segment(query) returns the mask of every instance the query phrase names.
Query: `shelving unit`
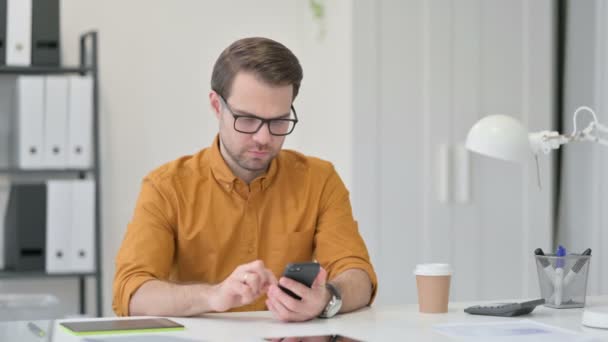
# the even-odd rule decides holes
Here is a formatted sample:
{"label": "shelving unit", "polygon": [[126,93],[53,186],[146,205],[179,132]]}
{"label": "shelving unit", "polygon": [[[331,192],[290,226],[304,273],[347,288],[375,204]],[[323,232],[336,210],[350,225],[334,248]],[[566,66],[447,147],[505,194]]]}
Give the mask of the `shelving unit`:
{"label": "shelving unit", "polygon": [[6,66],[0,66],[0,74],[21,75],[65,75],[72,74],[91,75],[93,82],[93,125],[92,129],[93,147],[92,167],[84,169],[57,169],[25,170],[14,167],[6,167],[0,168],[0,175],[7,175],[12,179],[21,176],[32,176],[43,179],[50,179],[54,177],[61,177],[76,179],[89,177],[95,180],[95,271],[91,273],[76,273],[50,274],[43,271],[18,271],[4,270],[0,271],[0,279],[33,278],[79,278],[79,313],[86,314],[86,286],[85,281],[87,277],[94,277],[96,290],[96,316],[102,316],[101,238],[100,230],[101,226],[101,213],[100,209],[101,197],[99,145],[99,103],[97,50],[98,46],[98,38],[96,30],[84,33],[80,37],[80,65],[72,67],[67,66],[53,67],[29,66],[30,67]]}

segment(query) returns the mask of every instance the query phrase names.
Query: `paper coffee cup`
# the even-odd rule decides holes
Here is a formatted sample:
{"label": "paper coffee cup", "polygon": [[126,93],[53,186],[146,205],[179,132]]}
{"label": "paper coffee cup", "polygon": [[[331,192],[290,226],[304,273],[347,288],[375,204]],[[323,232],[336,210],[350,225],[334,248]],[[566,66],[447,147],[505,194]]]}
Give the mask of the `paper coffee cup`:
{"label": "paper coffee cup", "polygon": [[414,272],[416,279],[418,293],[419,311],[425,313],[445,313],[448,309],[450,283],[452,270],[449,264],[421,264],[417,265]]}

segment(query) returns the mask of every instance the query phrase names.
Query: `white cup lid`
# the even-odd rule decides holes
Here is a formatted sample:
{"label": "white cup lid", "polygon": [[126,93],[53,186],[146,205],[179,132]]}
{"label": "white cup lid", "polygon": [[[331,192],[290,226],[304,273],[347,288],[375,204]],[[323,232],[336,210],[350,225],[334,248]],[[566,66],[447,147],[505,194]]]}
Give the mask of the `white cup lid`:
{"label": "white cup lid", "polygon": [[415,275],[432,276],[439,276],[450,275],[452,274],[452,270],[449,264],[441,263],[431,263],[427,264],[420,264],[416,265],[414,272]]}

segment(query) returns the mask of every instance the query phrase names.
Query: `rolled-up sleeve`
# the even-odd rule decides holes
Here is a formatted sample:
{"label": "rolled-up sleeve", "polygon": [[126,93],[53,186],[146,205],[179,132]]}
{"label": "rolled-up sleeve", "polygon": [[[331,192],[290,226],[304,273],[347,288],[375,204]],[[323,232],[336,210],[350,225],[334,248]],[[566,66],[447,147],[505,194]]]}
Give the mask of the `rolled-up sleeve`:
{"label": "rolled-up sleeve", "polygon": [[367,273],[372,283],[372,295],[370,303],[374,300],[377,290],[377,277],[373,267],[365,244],[359,232],[357,223],[353,217],[348,191],[336,172],[332,167],[322,192],[319,214],[315,236],[315,259],[328,271],[328,279],[332,279],[347,269],[361,269]]}
{"label": "rolled-up sleeve", "polygon": [[128,225],[125,236],[116,258],[116,268],[113,286],[113,309],[118,316],[129,316],[129,304],[131,297],[143,283],[152,279],[167,280],[173,263],[175,250],[175,210],[171,204],[170,195],[163,191],[158,182],[146,177],[143,182],[132,220]]}

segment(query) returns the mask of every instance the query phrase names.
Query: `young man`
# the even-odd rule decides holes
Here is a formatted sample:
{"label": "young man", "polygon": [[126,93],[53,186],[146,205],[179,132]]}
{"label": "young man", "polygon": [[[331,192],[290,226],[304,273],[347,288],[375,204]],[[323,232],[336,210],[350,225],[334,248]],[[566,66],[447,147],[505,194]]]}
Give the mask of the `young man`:
{"label": "young man", "polygon": [[[259,310],[269,309],[279,319],[285,321],[303,321],[318,317],[330,317],[339,312],[348,312],[370,304],[376,291],[377,280],[365,246],[352,215],[348,191],[330,163],[282,148],[286,136],[292,132],[298,120],[293,104],[303,76],[298,59],[282,44],[266,38],[246,38],[235,42],[223,51],[214,66],[209,97],[212,109],[219,122],[219,133],[211,146],[194,155],[183,157],[160,167],[145,177],[133,217],[116,260],[113,307],[118,315],[192,316],[208,312]],[[284,276],[277,280],[288,263],[314,261],[323,266],[311,289]],[[300,296],[301,300],[294,299],[280,289],[279,284]]]}

